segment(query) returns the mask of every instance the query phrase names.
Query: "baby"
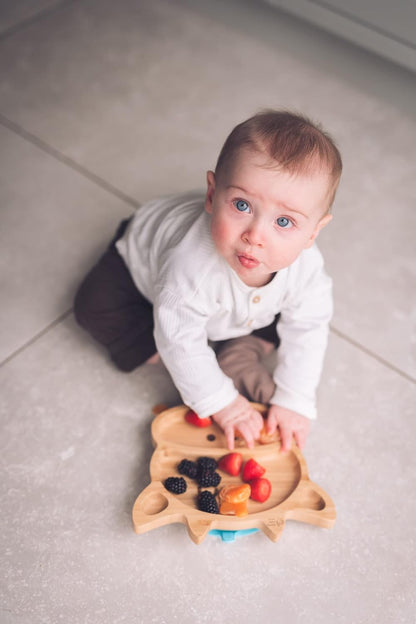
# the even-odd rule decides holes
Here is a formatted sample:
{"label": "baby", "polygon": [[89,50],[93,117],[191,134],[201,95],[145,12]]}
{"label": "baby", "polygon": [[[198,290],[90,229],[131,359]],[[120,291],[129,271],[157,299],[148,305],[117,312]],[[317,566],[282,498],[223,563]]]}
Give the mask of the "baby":
{"label": "baby", "polygon": [[[76,295],[74,311],[77,321],[108,349],[111,359],[121,370],[129,371],[160,354],[184,402],[202,418],[210,415],[224,431],[229,449],[233,449],[237,429],[251,448],[263,427],[263,417],[251,406],[250,399],[268,404],[267,433],[279,430],[282,451],[289,450],[293,440],[303,449],[309,429],[310,420],[316,418],[315,395],[321,373],[332,309],[331,281],[324,271],[322,257],[315,244],[316,235],[333,219],[330,210],[342,171],[341,155],[330,137],[305,117],[285,111],[263,111],[235,127],[224,144],[214,172],[208,170],[206,194],[192,193],[150,201],[138,209],[132,218],[122,223],[109,248],[85,279]],[[277,347],[274,375],[269,373],[262,359]]]}

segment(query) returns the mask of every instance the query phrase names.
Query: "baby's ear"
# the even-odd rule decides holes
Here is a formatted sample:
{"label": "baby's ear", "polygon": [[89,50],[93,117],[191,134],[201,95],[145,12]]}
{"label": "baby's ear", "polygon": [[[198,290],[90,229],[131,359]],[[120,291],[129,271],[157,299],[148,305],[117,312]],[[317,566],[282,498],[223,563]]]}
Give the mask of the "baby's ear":
{"label": "baby's ear", "polygon": [[314,231],[305,247],[306,248],[307,248],[311,247],[317,237],[319,233],[332,219],[333,215],[328,213],[319,221]]}
{"label": "baby's ear", "polygon": [[212,208],[213,200],[215,192],[215,175],[213,171],[207,171],[207,188],[205,202],[205,209],[210,215],[212,212]]}

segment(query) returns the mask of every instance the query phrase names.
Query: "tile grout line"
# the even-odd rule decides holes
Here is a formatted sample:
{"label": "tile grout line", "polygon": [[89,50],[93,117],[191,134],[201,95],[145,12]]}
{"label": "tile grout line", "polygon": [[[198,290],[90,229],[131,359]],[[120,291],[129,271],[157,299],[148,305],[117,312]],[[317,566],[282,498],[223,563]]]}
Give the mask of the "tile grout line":
{"label": "tile grout line", "polygon": [[2,361],[0,363],[0,368],[6,364],[17,356],[31,346],[41,338],[67,318],[73,311],[72,306],[71,308],[58,317],[48,325],[38,332],[30,339],[25,343],[19,347]]}
{"label": "tile grout line", "polygon": [[[376,354],[331,325],[329,330],[334,334],[381,364],[412,383],[416,384],[416,379]],[[55,327],[73,313],[73,308],[71,308],[65,312],[53,321],[42,330],[36,334],[29,340],[4,359],[0,364],[0,368],[6,364],[33,344],[39,339],[46,335],[49,331]]]}
{"label": "tile grout line", "polygon": [[[0,113],[0,124],[32,144],[63,164],[69,167],[101,188],[134,208],[138,208],[141,204],[101,178],[80,165],[70,158],[66,156],[36,136],[26,130]],[[28,341],[0,362],[0,368],[38,340],[56,326],[73,312],[72,308],[61,315],[46,327],[35,335]]]}
{"label": "tile grout line", "polygon": [[416,384],[416,379],[404,371],[394,365],[387,360],[378,355],[358,342],[354,340],[342,332],[331,325],[329,330],[334,334],[370,357],[374,359],[384,366],[388,368],[407,380],[415,384]]}
{"label": "tile grout line", "polygon": [[52,147],[35,135],[26,130],[0,113],[0,124],[29,142],[63,164],[69,167],[101,188],[134,208],[138,208],[142,204],[109,183],[99,176],[90,171],[71,158],[65,155],[56,149]]}
{"label": "tile grout line", "polygon": [[46,8],[31,16],[32,17],[25,18],[1,32],[0,35],[0,43],[6,39],[12,36],[20,31],[25,28],[30,26],[48,15],[68,5],[80,0],[62,0],[55,5]]}

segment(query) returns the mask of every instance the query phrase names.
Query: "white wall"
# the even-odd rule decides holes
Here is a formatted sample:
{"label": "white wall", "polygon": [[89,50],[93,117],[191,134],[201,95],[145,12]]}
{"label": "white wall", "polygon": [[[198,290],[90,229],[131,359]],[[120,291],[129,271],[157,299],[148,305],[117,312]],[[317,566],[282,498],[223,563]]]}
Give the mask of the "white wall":
{"label": "white wall", "polygon": [[411,70],[416,72],[416,0],[265,0],[270,4],[316,25],[399,64]]}

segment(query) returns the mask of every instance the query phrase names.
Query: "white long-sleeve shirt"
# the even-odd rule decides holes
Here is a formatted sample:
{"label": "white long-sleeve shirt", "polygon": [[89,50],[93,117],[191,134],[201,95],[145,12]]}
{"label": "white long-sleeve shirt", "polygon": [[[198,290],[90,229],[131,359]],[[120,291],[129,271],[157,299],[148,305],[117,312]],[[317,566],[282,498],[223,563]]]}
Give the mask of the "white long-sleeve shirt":
{"label": "white long-sleeve shirt", "polygon": [[249,334],[254,330],[272,323],[276,314],[281,313],[278,330],[281,342],[277,352],[277,363],[274,375],[276,391],[270,402],[290,409],[310,418],[316,418],[315,393],[321,374],[332,309],[331,281],[324,271],[322,257],[316,245],[302,252],[291,266],[278,272],[267,285],[257,288],[245,285],[216,250],[210,234],[210,215],[204,212],[204,195],[194,193],[150,201],[138,209],[123,237],[117,243],[117,249],[124,260],[138,289],[154,306],[155,339],[158,350],[184,402],[202,417],[215,413],[233,401],[237,394],[232,380],[221,371],[209,342],[228,339]]}

